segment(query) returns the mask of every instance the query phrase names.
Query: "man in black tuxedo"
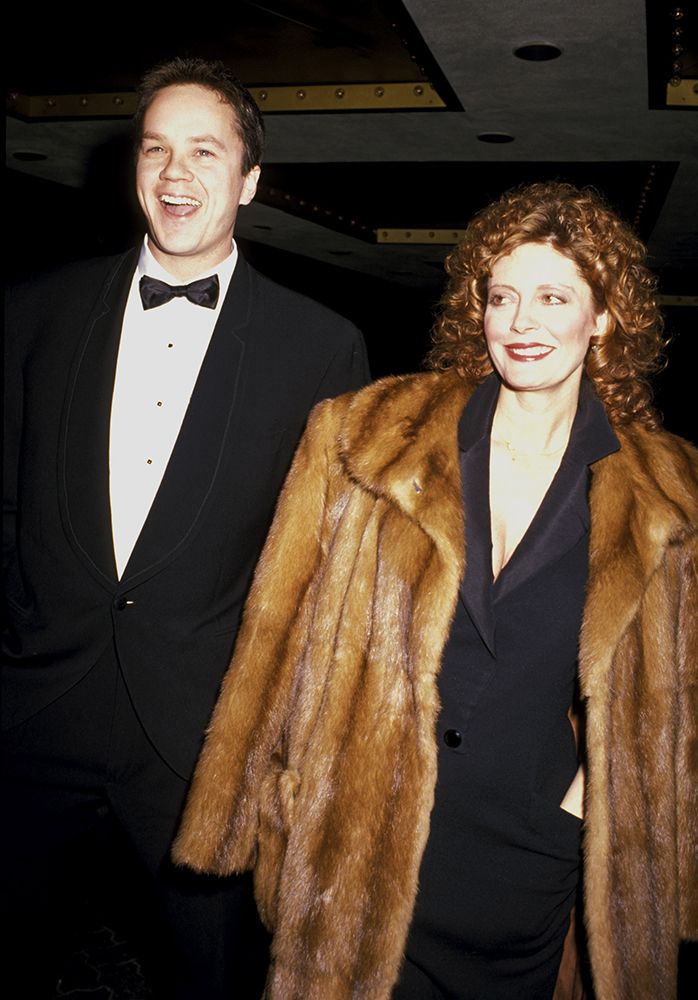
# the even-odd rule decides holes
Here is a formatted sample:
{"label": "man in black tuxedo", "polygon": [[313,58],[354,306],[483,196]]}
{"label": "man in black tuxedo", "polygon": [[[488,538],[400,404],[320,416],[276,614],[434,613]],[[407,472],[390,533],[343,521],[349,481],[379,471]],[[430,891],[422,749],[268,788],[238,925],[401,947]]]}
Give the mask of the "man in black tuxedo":
{"label": "man in black tuxedo", "polygon": [[144,78],[136,120],[138,130],[137,191],[149,232],[141,248],[119,257],[82,262],[20,289],[9,297],[6,404],[5,549],[8,620],[4,660],[4,774],[6,899],[17,939],[6,965],[24,949],[32,966],[21,970],[26,996],[42,996],[26,977],[51,972],[45,957],[62,921],[60,876],[73,872],[66,859],[83,859],[83,837],[117,832],[147,874],[154,910],[152,936],[162,948],[158,972],[170,974],[162,996],[204,1000],[260,996],[264,968],[247,879],[205,879],[172,867],[168,853],[206,724],[232,650],[245,597],[283,479],[309,411],[316,402],[362,385],[368,377],[362,338],[351,324],[317,304],[276,285],[254,272],[239,254],[232,238],[236,213],[255,196],[263,136],[260,115],[249,94],[218,64],[176,59]]}

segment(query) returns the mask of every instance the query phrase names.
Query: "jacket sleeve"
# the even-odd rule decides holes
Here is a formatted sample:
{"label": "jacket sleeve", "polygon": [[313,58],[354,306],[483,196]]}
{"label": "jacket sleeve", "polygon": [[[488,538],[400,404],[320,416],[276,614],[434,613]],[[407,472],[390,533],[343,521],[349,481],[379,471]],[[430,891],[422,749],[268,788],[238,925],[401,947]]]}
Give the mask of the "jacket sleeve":
{"label": "jacket sleeve", "polygon": [[283,775],[283,732],[293,693],[295,667],[310,625],[303,597],[322,558],[322,527],[326,510],[329,458],[337,438],[338,420],[335,414],[343,400],[323,402],[313,411],[289,472],[248,598],[236,647],[208,731],[173,852],[175,861],[207,873],[226,874],[247,870],[256,864],[261,813],[272,814],[282,803],[261,801],[293,793],[293,776]]}
{"label": "jacket sleeve", "polygon": [[348,334],[330,361],[315,394],[314,403],[341,395],[362,388],[370,382],[370,374],[364,341],[359,329],[347,322]]}
{"label": "jacket sleeve", "polygon": [[21,415],[23,407],[22,390],[22,369],[17,357],[15,316],[11,308],[12,289],[8,289],[6,296],[5,317],[6,339],[4,373],[3,412],[4,441],[3,454],[3,573],[14,555],[16,543],[15,536],[17,505],[17,488],[19,457],[19,445],[21,438]]}

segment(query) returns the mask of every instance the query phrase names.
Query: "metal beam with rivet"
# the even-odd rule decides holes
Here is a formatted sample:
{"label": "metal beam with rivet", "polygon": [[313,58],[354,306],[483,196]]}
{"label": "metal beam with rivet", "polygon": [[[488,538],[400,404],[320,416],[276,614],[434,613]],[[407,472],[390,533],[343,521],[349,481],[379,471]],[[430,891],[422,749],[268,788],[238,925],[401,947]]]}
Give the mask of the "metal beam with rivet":
{"label": "metal beam with rivet", "polygon": [[376,231],[376,242],[380,244],[436,244],[451,245],[456,244],[462,240],[466,229],[408,228],[398,228],[378,227]]}

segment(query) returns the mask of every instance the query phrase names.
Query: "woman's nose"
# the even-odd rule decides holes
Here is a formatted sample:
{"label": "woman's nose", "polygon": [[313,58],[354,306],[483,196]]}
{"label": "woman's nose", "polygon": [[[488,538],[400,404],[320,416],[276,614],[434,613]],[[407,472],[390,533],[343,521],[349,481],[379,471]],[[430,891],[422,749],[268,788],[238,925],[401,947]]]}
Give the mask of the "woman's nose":
{"label": "woman's nose", "polygon": [[520,300],[513,315],[511,325],[512,331],[519,333],[537,329],[539,324],[534,312],[533,303],[529,301]]}

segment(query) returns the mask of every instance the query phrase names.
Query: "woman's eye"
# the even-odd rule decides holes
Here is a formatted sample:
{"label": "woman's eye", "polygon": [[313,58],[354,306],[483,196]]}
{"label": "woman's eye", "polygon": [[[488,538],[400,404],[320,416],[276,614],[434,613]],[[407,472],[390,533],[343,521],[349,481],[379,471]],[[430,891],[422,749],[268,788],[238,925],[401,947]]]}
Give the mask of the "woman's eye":
{"label": "woman's eye", "polygon": [[488,303],[490,305],[497,306],[502,304],[507,301],[507,296],[500,293],[494,293],[489,296]]}
{"label": "woman's eye", "polygon": [[566,300],[562,296],[555,293],[546,293],[543,297],[543,301],[549,304],[564,304]]}

